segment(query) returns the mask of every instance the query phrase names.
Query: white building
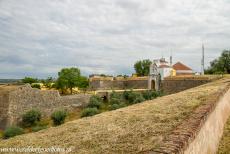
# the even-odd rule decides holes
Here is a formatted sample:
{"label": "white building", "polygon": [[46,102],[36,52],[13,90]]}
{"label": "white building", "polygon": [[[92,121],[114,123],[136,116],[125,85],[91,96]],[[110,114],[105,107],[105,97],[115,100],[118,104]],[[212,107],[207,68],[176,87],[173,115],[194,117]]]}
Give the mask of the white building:
{"label": "white building", "polygon": [[169,64],[165,59],[166,58],[162,58],[160,59],[156,59],[152,61],[157,65],[158,72],[159,72],[161,76],[161,80],[164,80],[164,78],[170,76],[172,71],[172,68]]}

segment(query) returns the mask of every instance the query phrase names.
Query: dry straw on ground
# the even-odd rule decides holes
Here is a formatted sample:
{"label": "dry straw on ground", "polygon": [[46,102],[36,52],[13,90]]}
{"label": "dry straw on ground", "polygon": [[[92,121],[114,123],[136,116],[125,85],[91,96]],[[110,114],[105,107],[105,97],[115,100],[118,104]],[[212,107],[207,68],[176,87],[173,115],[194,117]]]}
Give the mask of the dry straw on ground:
{"label": "dry straw on ground", "polygon": [[53,146],[66,147],[74,147],[76,153],[136,153],[150,150],[155,148],[160,145],[163,139],[175,128],[191,115],[196,108],[209,102],[206,101],[210,97],[215,93],[221,91],[229,84],[229,79],[224,79],[175,94],[162,97],[151,101],[147,101],[143,103],[137,104],[124,108],[109,112],[105,112],[94,117],[84,118],[70,122],[58,127],[55,127],[35,133],[22,135],[8,140],[0,141],[0,147],[24,147],[28,146],[41,147],[49,147]]}
{"label": "dry straw on ground", "polygon": [[230,153],[230,116],[229,118],[226,124],[225,123],[224,132],[222,138],[219,144],[218,154],[226,154]]}

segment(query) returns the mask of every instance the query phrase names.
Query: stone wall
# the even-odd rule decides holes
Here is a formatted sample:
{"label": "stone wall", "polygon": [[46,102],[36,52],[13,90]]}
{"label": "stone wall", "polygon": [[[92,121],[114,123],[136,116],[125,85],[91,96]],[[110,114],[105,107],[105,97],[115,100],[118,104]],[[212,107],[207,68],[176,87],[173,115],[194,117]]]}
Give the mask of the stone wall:
{"label": "stone wall", "polygon": [[95,80],[90,82],[90,88],[93,90],[107,90],[114,89],[112,90],[125,89],[147,89],[148,87],[148,80],[146,79],[144,80]]}
{"label": "stone wall", "polygon": [[[122,80],[94,80],[90,82],[90,85],[91,89],[96,90],[111,90],[111,89],[115,90],[132,89],[148,89],[148,77],[137,80],[139,79],[133,80],[135,79],[129,80],[130,79]],[[210,81],[208,78],[204,77],[200,78],[196,77],[179,77],[181,78],[176,77],[172,77],[170,78],[166,78],[162,81],[161,85],[161,89],[167,94],[170,94],[178,92],[191,88],[204,84]]]}
{"label": "stone wall", "polygon": [[9,101],[9,96],[5,94],[1,94],[3,95],[0,95],[0,129],[5,127],[7,123],[8,113],[9,106],[8,99]]}
{"label": "stone wall", "polygon": [[209,82],[211,80],[205,79],[199,79],[201,80],[195,79],[188,79],[184,78],[186,79],[177,79],[179,80],[171,79],[166,79],[162,81],[162,91],[163,89],[164,93],[169,94],[175,93],[191,88],[204,84]]}
{"label": "stone wall", "polygon": [[215,154],[218,148],[218,145],[220,140],[223,133],[224,126],[227,120],[230,115],[230,90],[228,90],[223,97],[224,98],[221,98],[217,104],[217,105],[214,110],[209,116],[201,129],[197,135],[195,139],[188,147],[185,151],[184,153],[187,154],[192,154],[190,153],[199,154]]}
{"label": "stone wall", "polygon": [[83,94],[67,96],[60,96],[58,91],[54,90],[44,91],[38,90],[40,89],[31,88],[30,85],[23,85],[25,86],[20,86],[11,91],[10,91],[4,95],[0,95],[0,128],[3,128],[10,125],[14,125],[15,124],[21,120],[21,116],[27,111],[34,108],[39,110],[41,111],[43,116],[46,117],[50,116],[52,112],[58,109],[65,109],[69,111],[70,111],[77,107],[81,107],[86,105],[88,103],[90,96],[89,94]]}
{"label": "stone wall", "polygon": [[230,115],[230,83],[225,87],[224,87],[217,92],[212,94],[209,98],[205,99],[206,103],[200,106],[184,121],[171,132],[167,137],[163,139],[162,144],[157,147],[150,152],[158,154],[166,153],[167,154],[175,153],[182,154],[182,153],[189,154],[215,154],[217,150],[219,141],[221,138],[223,132],[224,124],[226,123],[227,119]]}

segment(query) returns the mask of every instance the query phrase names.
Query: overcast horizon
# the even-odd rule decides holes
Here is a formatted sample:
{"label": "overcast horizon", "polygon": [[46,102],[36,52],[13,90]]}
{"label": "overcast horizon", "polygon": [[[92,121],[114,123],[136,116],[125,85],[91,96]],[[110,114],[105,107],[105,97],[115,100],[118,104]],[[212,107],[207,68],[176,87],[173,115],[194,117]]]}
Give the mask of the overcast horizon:
{"label": "overcast horizon", "polygon": [[225,49],[230,49],[230,0],[193,0],[189,1],[179,0],[113,0],[41,0],[0,0],[0,78],[21,78],[28,76],[43,78],[50,76],[56,77],[61,68],[68,67],[79,67],[83,75],[96,74],[108,74],[112,75],[125,74],[131,74],[134,72],[133,65],[137,60],[148,59],[157,59],[163,56],[168,60],[171,52],[173,56],[173,63],[180,61],[190,67],[195,71],[200,71],[201,65],[201,53],[202,43],[204,43],[205,49],[205,67],[208,67],[210,61],[220,56],[221,52]]}

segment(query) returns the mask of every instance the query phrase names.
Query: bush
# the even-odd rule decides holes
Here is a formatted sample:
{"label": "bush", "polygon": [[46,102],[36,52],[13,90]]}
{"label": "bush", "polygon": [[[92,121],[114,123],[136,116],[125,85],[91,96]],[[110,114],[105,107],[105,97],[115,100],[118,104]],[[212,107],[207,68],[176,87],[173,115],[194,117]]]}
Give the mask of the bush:
{"label": "bush", "polygon": [[67,112],[63,110],[58,110],[60,111],[56,111],[52,113],[51,118],[53,122],[53,123],[55,126],[63,124],[65,121],[66,115],[67,117]]}
{"label": "bush", "polygon": [[113,99],[111,98],[121,99],[122,97],[122,95],[114,91],[110,94],[110,98]]}
{"label": "bush", "polygon": [[123,98],[127,100],[128,100],[129,96],[129,94],[133,91],[124,91],[123,94]]}
{"label": "bush", "polygon": [[8,138],[23,134],[24,132],[22,128],[16,126],[12,126],[8,128],[3,132],[3,137],[4,139],[8,139]]}
{"label": "bush", "polygon": [[86,108],[82,111],[81,116],[82,117],[86,117],[95,115],[100,113],[98,109],[94,107],[95,108]]}
{"label": "bush", "polygon": [[32,131],[35,132],[39,131],[43,129],[46,129],[48,127],[46,126],[39,126],[41,125],[33,127],[32,126]]}
{"label": "bush", "polygon": [[142,95],[143,94],[137,93],[132,92],[134,91],[124,91],[123,95],[124,99],[126,99],[129,103],[130,104],[139,103],[145,100]]}
{"label": "bush", "polygon": [[119,104],[123,101],[121,99],[117,98],[111,98],[109,102],[111,103],[109,104]]}
{"label": "bush", "polygon": [[34,88],[41,89],[41,88],[40,84],[32,84],[31,87]]}
{"label": "bush", "polygon": [[101,96],[94,95],[90,97],[90,99],[89,103],[87,107],[92,108],[97,107],[95,108],[100,108],[103,102],[103,100],[99,97]]}
{"label": "bush", "polygon": [[115,104],[119,105],[123,100],[122,99],[122,95],[115,92],[112,92],[110,95],[110,101],[109,99],[110,104]]}
{"label": "bush", "polygon": [[41,117],[41,115],[40,111],[36,110],[37,109],[33,109],[25,113],[22,117],[22,121],[24,126],[28,127],[34,125],[39,121],[40,121]]}
{"label": "bush", "polygon": [[142,93],[144,98],[147,100],[149,100],[153,99],[157,97],[157,93],[158,92],[149,90],[147,91],[146,91]]}
{"label": "bush", "polygon": [[115,110],[120,108],[120,105],[118,104],[113,104],[109,106],[109,110]]}
{"label": "bush", "polygon": [[133,103],[135,104],[138,103],[145,101],[144,96],[143,98],[142,94],[136,94],[136,97]]}
{"label": "bush", "polygon": [[128,106],[126,104],[122,102],[123,103],[117,104],[108,105],[110,106],[108,108],[111,112],[111,110],[115,110],[120,108]]}
{"label": "bush", "polygon": [[163,92],[161,91],[153,91],[150,90],[146,91],[142,93],[144,98],[147,100],[149,100],[153,99],[157,97],[163,96]]}
{"label": "bush", "polygon": [[130,92],[124,92],[124,94],[123,94],[125,99],[131,104],[133,103],[136,98],[136,96],[137,94],[132,91],[128,91]]}

